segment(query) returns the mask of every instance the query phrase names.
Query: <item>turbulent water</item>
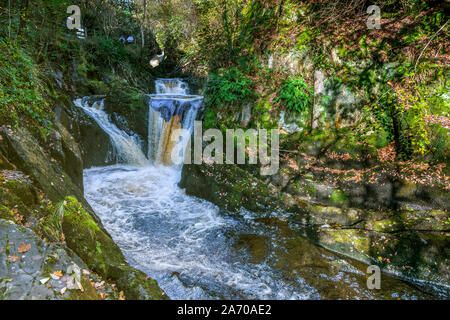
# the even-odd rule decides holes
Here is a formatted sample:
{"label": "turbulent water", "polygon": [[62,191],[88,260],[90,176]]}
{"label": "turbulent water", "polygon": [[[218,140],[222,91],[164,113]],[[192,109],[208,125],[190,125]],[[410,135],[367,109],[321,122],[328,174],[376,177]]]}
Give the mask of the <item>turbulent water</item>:
{"label": "turbulent water", "polygon": [[[86,197],[114,239],[124,252],[130,264],[142,270],[157,280],[162,289],[173,299],[346,299],[395,298],[414,299],[427,297],[403,282],[382,275],[382,290],[367,290],[364,266],[331,253],[315,246],[292,231],[287,222],[289,217],[269,214],[265,216],[245,211],[233,214],[221,211],[211,203],[185,194],[177,185],[180,178],[180,168],[155,163],[147,166],[124,164],[85,170],[85,191]],[[101,127],[114,139],[123,137],[114,129],[110,135],[110,124],[103,123]],[[157,82],[160,90],[168,83],[168,91],[182,90],[172,86],[172,82],[165,78],[163,82]],[[193,116],[192,111],[189,117],[181,116],[180,126],[189,127]],[[91,110],[100,122],[109,122],[108,117],[100,117],[97,110]],[[155,119],[159,122],[167,122],[160,114],[154,119],[150,118],[150,127]],[[152,136],[150,129],[150,147],[160,144]],[[159,137],[164,132],[158,129]],[[176,79],[179,86],[181,80]]]}

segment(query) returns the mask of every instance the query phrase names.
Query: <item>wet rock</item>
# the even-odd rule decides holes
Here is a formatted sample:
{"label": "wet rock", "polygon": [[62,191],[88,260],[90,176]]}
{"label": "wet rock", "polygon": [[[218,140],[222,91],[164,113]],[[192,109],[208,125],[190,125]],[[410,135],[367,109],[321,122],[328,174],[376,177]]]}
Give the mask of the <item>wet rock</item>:
{"label": "wet rock", "polygon": [[63,125],[57,122],[56,121],[55,125],[47,139],[50,146],[50,155],[61,163],[63,169],[70,177],[75,184],[83,191],[83,162],[81,152],[78,145],[74,139]]}
{"label": "wet rock", "polygon": [[232,211],[236,211],[243,207],[255,212],[268,211],[277,208],[280,204],[280,196],[279,192],[273,185],[264,183],[260,180],[249,175],[249,173],[241,169],[235,165],[212,165],[204,164],[198,165],[192,164],[183,166],[181,179],[179,185],[181,188],[185,188],[188,194],[200,197],[209,201],[224,209]]}
{"label": "wet rock", "polygon": [[106,279],[113,279],[129,299],[167,299],[165,293],[160,289],[155,280],[149,278],[144,273],[129,266],[126,261],[121,251],[108,234],[98,227],[98,226],[89,214],[74,197],[69,197],[65,199],[64,213],[62,224],[62,228],[66,237],[67,245],[85,261],[89,268],[95,271]]}
{"label": "wet rock", "polygon": [[0,144],[0,148],[5,155],[19,168],[25,173],[29,175],[35,186],[43,191],[49,199],[56,203],[62,200],[67,196],[73,195],[82,201],[83,205],[89,212],[99,226],[103,227],[101,222],[92,209],[89,204],[84,198],[82,190],[76,185],[72,181],[69,175],[63,171],[61,165],[56,161],[51,161],[51,157],[46,153],[35,138],[23,127],[19,127],[13,130],[8,129],[0,130],[0,136],[2,136],[6,144]]}
{"label": "wet rock", "polygon": [[95,166],[104,166],[114,164],[114,159],[112,156],[114,148],[108,135],[92,118],[85,114],[81,108],[77,108],[75,111],[75,116],[78,126],[77,140],[82,152],[83,164],[84,168],[89,168]]}
{"label": "wet rock", "polygon": [[359,275],[364,275],[364,273],[359,270],[346,261],[341,259],[336,259],[338,260],[333,260],[331,264],[333,268],[335,268],[339,271],[343,272],[356,274]]}
{"label": "wet rock", "polygon": [[61,295],[61,291],[67,284],[58,277],[52,280],[51,275],[54,271],[66,270],[69,265],[75,265],[79,268],[86,268],[86,266],[77,256],[58,245],[52,245],[44,242],[31,230],[17,225],[11,222],[0,219],[0,233],[1,237],[4,241],[0,245],[0,295],[3,299],[22,300],[42,300],[46,299],[59,300],[67,299],[71,297],[71,290],[67,290]]}
{"label": "wet rock", "polygon": [[[105,98],[104,105],[106,112],[111,115],[111,119],[118,128],[124,131],[131,136],[138,135],[141,141],[148,141],[148,128],[149,106],[149,97],[145,95],[134,96],[134,95],[124,92],[114,92]],[[146,155],[147,145],[143,143],[144,150],[143,151]]]}
{"label": "wet rock", "polygon": [[72,194],[82,195],[80,189],[76,187],[68,176],[64,174],[56,164],[52,163],[48,154],[46,154],[37,141],[25,128],[20,127],[13,130],[6,129],[0,132],[7,144],[2,146],[8,155],[8,158],[12,161],[26,173],[29,174],[32,179],[39,184],[42,189],[52,200],[57,201],[62,199],[66,196]]}
{"label": "wet rock", "polygon": [[234,248],[239,249],[243,248],[248,251],[251,256],[250,262],[255,264],[259,264],[263,262],[266,257],[268,250],[268,239],[264,236],[248,234],[245,234],[240,236],[238,240],[233,244]]}
{"label": "wet rock", "polygon": [[387,181],[383,183],[375,183],[366,185],[367,193],[367,198],[366,207],[373,209],[384,208],[392,208],[393,206],[392,201],[393,203],[394,189],[393,184]]}

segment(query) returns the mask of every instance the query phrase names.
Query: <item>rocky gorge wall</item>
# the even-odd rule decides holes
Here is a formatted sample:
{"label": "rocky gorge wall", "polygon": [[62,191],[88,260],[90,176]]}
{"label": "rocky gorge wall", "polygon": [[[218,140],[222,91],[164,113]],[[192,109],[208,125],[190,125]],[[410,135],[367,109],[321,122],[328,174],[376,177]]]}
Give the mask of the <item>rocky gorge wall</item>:
{"label": "rocky gorge wall", "polygon": [[50,79],[67,98],[55,107],[55,118],[49,134],[43,137],[25,125],[0,127],[0,232],[2,240],[0,247],[0,299],[166,299],[167,297],[154,280],[140,271],[129,266],[121,251],[109,235],[83,195],[83,167],[109,164],[105,161],[110,145],[109,138],[96,124],[73,105],[71,93],[63,91],[65,87],[70,87],[71,80],[55,71],[60,79]]}
{"label": "rocky gorge wall", "polygon": [[[375,116],[364,107],[373,102],[369,97],[382,96],[387,89],[386,84],[395,79],[401,69],[404,57],[396,56],[384,61],[376,60],[362,54],[357,58],[343,54],[344,49],[321,37],[325,56],[317,56],[308,43],[287,48],[273,43],[268,45],[268,50],[257,56],[257,71],[251,74],[253,96],[244,102],[209,104],[205,110],[204,127],[280,129],[280,169],[277,174],[267,177],[259,176],[259,165],[184,165],[180,185],[189,194],[211,201],[225,210],[238,211],[242,208],[262,213],[282,211],[292,213],[289,223],[292,228],[318,245],[369,264],[377,264],[385,271],[407,279],[432,291],[436,290],[448,298],[450,282],[450,224],[449,217],[450,199],[446,164],[437,162],[428,163],[395,161],[394,143],[387,144],[386,134],[370,128]],[[307,113],[284,108],[274,100],[277,88],[269,87],[267,83],[273,84],[272,77],[300,77],[311,84],[311,103]],[[219,88],[213,87],[205,92],[205,102],[218,92]],[[350,84],[366,83],[365,91]],[[226,69],[220,69],[218,76],[225,78]],[[295,29],[292,21],[287,24],[286,30]],[[440,151],[449,150],[444,143]],[[291,37],[291,43],[302,39]],[[431,152],[422,158],[431,159]],[[289,36],[276,34],[272,38]]]}

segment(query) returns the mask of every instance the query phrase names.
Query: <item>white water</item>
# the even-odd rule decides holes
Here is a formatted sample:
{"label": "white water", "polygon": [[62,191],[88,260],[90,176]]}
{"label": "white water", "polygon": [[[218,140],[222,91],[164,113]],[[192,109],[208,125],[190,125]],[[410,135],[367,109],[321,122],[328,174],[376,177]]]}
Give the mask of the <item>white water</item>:
{"label": "white water", "polygon": [[163,94],[184,95],[188,95],[189,93],[189,88],[188,84],[183,81],[182,79],[174,78],[160,78],[155,81],[156,90],[156,94]]}
{"label": "white water", "polygon": [[[180,79],[160,79],[156,81],[156,88],[157,94],[153,95],[149,95],[150,99],[149,104],[149,116],[148,157],[153,164],[164,164],[168,165],[172,164],[171,157],[172,149],[181,150],[179,157],[183,159],[185,149],[189,139],[193,131],[194,123],[203,101],[203,96],[188,95],[188,85]],[[181,135],[178,129],[184,129]]]}
{"label": "white water", "polygon": [[[249,221],[250,225],[220,214],[218,208],[210,203],[187,195],[177,185],[180,178],[180,168],[159,165],[157,161],[155,166],[148,166],[140,168],[123,165],[90,169],[85,171],[85,193],[86,197],[114,239],[119,245],[131,263],[143,270],[158,281],[160,285],[172,299],[247,298],[290,299],[301,299],[319,297],[301,278],[293,284],[286,283],[279,273],[265,264],[254,265],[248,262],[250,258],[246,253],[232,248],[238,233],[246,233],[253,222]],[[156,81],[158,95],[150,100],[149,133],[149,151],[150,159],[157,159],[162,153],[160,140],[166,135],[170,135],[170,129],[164,130],[163,108],[173,115],[178,113],[181,118],[181,127],[191,132],[202,98],[197,96],[187,96],[187,85],[179,79],[169,80]],[[136,147],[132,139],[114,125],[101,106],[96,108],[80,100],[75,103],[84,109],[110,136],[122,158],[127,158],[132,145]],[[136,159],[130,159],[129,164],[136,164]],[[136,151],[140,159],[144,156]]]}
{"label": "white water", "polygon": [[233,248],[233,243],[239,233],[257,232],[256,224],[251,220],[239,222],[231,217],[220,214],[218,208],[210,203],[187,195],[177,185],[181,173],[172,167],[131,168],[126,166],[115,166],[103,168],[93,168],[85,172],[86,197],[116,242],[121,248],[132,265],[136,266],[156,279],[165,292],[173,299],[245,298],[282,299],[301,299],[318,297],[314,290],[299,278],[292,284],[282,279],[281,274],[264,263],[258,264],[250,264],[248,255]]}

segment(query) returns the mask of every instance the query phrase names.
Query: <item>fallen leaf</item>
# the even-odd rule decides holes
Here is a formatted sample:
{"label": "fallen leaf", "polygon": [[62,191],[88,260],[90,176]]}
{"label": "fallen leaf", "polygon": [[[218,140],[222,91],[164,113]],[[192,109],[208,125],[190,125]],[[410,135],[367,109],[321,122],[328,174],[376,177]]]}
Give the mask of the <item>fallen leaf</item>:
{"label": "fallen leaf", "polygon": [[58,270],[57,270],[53,272],[53,275],[57,276],[59,278],[63,276],[62,272]]}
{"label": "fallen leaf", "polygon": [[47,283],[50,279],[51,278],[44,278],[40,280],[40,283],[43,284]]}
{"label": "fallen leaf", "polygon": [[19,254],[20,253],[24,253],[28,252],[31,248],[31,244],[29,244],[21,243],[18,249]]}
{"label": "fallen leaf", "polygon": [[15,262],[20,258],[16,255],[11,255],[13,256],[8,256],[8,258],[7,258],[9,262]]}
{"label": "fallen leaf", "polygon": [[66,293],[67,287],[63,287],[65,288],[62,288],[60,292],[62,296],[63,294],[64,296],[65,291]]}

